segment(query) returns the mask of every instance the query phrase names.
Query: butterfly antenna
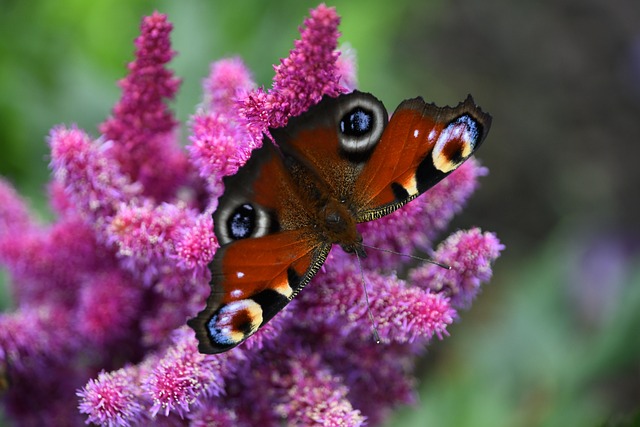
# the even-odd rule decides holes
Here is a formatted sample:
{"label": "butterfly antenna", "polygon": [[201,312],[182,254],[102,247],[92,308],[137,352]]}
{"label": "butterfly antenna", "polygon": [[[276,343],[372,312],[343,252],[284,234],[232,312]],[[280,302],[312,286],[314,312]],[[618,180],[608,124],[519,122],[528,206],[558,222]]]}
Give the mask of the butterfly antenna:
{"label": "butterfly antenna", "polygon": [[374,317],[371,311],[368,294],[364,274],[361,263],[360,258],[356,251],[356,255],[361,275],[363,289],[369,317],[372,324],[375,342],[379,344],[381,342]]}
{"label": "butterfly antenna", "polygon": [[430,258],[426,258],[413,255],[409,254],[402,253],[387,249],[383,248],[380,248],[364,244],[361,245],[364,247],[392,254],[406,257],[430,263],[438,266],[445,269],[450,270],[451,266],[441,263]]}

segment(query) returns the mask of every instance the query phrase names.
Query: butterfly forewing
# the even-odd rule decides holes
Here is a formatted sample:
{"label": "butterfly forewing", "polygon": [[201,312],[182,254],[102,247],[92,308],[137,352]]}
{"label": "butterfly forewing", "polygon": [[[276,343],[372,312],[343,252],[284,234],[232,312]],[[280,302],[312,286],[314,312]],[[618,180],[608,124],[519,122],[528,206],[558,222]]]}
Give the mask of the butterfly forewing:
{"label": "butterfly forewing", "polygon": [[429,189],[454,170],[474,153],[480,146],[490,127],[491,117],[476,106],[470,96],[456,107],[447,107],[439,108],[432,104],[426,104],[421,97],[404,101],[395,111],[384,131],[380,140],[356,181],[355,186],[358,190],[354,195],[354,203],[358,208],[357,218],[359,222],[369,221],[387,215]]}
{"label": "butterfly forewing", "polygon": [[230,349],[246,339],[269,320],[290,301],[318,270],[327,256],[329,246],[319,240],[318,236],[308,231],[312,218],[307,201],[299,192],[283,157],[270,141],[265,140],[261,148],[254,150],[248,162],[234,175],[224,179],[225,191],[214,214],[214,230],[221,246],[215,254],[210,266],[212,274],[210,295],[205,309],[188,323],[195,330],[199,341],[199,350],[204,353],[217,353]]}
{"label": "butterfly forewing", "polygon": [[338,200],[351,199],[355,186],[355,181],[375,149],[388,120],[388,114],[383,104],[371,94],[356,91],[336,98],[326,97],[318,104],[299,116],[290,118],[286,127],[270,131],[285,156],[295,158],[327,188],[332,197]]}

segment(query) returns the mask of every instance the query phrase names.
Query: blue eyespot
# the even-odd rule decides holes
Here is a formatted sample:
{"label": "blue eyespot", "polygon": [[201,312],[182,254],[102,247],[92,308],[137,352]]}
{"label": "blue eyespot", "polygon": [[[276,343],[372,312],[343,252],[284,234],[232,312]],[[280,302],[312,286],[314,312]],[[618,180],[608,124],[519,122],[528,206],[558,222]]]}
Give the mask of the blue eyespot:
{"label": "blue eyespot", "polygon": [[248,204],[244,204],[237,207],[233,213],[229,217],[227,223],[227,229],[229,237],[234,240],[244,239],[251,236],[256,225],[256,212],[252,205]]}
{"label": "blue eyespot", "polygon": [[340,122],[340,130],[344,135],[357,137],[362,136],[370,132],[374,126],[374,116],[372,112],[364,109],[361,107],[356,107],[345,115]]}

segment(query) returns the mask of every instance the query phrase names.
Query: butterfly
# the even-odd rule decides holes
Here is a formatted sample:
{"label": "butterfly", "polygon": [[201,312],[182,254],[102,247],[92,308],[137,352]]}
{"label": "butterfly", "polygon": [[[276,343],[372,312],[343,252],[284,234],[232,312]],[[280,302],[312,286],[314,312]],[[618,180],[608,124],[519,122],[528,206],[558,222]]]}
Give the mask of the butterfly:
{"label": "butterfly", "polygon": [[371,94],[355,91],[335,97],[326,96],[316,105],[297,117],[291,117],[286,126],[269,130],[275,143],[265,136],[261,147],[254,150],[246,163],[235,175],[223,178],[225,190],[213,215],[214,232],[221,245],[209,266],[212,276],[206,307],[187,323],[195,331],[201,353],[210,354],[224,352],[244,341],[270,320],[292,300],[322,267],[333,244],[339,244],[344,251],[366,257],[362,238],[355,224],[374,220],[389,214],[419,196],[451,173],[477,150],[489,131],[492,117],[476,106],[471,96],[455,107],[438,107],[419,98],[404,100],[390,118],[382,102]]}

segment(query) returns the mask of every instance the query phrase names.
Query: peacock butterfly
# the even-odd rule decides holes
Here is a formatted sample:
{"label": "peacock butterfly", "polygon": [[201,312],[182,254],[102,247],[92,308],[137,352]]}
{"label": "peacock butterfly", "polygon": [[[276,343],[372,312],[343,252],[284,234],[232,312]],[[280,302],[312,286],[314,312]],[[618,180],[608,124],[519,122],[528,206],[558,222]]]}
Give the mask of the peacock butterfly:
{"label": "peacock butterfly", "polygon": [[451,173],[477,150],[488,133],[492,118],[476,106],[471,96],[455,107],[438,107],[419,98],[405,100],[398,107],[390,120],[383,104],[371,94],[356,91],[333,98],[326,96],[316,105],[299,116],[290,118],[286,127],[269,130],[277,146],[266,136],[261,147],[254,150],[246,164],[234,175],[224,178],[225,191],[213,216],[214,231],[221,246],[209,266],[212,274],[210,295],[205,309],[187,323],[195,330],[201,353],[213,354],[229,350],[248,338],[280,311],[316,274],[326,259],[332,244],[339,244],[345,252],[366,256],[356,224],[373,220],[389,214],[420,195]]}

